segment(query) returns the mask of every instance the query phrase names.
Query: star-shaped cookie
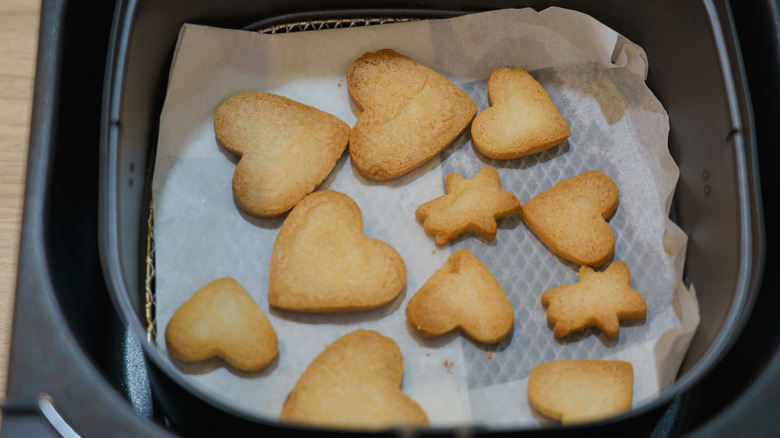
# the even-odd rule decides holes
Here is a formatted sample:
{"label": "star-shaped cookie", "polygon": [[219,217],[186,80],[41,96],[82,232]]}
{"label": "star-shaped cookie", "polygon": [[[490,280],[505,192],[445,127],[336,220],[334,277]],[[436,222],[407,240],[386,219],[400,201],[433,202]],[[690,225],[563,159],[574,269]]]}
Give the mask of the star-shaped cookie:
{"label": "star-shaped cookie", "polygon": [[542,305],[547,308],[547,321],[554,326],[554,337],[562,338],[573,332],[579,331],[589,327],[597,327],[610,338],[616,338],[619,333],[619,321],[643,319],[646,315],[646,304],[641,295],[630,287],[630,272],[624,261],[617,261],[609,266],[604,272],[597,272],[585,265],[580,267],[578,283],[564,285],[545,291],[542,295]]}
{"label": "star-shaped cookie", "polygon": [[515,195],[501,189],[499,175],[494,168],[487,166],[479,171],[472,180],[468,180],[456,173],[449,174],[446,179],[445,186],[447,194],[420,205],[416,211],[416,217],[422,221],[425,232],[434,236],[434,240],[437,245],[442,245],[468,231],[476,233],[487,239],[495,238],[497,230],[496,219],[508,217],[517,214],[522,206]]}

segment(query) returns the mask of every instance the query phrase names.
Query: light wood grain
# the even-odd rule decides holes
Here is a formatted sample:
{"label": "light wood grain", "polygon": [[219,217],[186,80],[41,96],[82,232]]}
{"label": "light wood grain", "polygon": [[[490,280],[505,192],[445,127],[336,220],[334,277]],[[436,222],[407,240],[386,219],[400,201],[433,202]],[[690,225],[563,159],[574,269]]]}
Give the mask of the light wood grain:
{"label": "light wood grain", "polygon": [[0,401],[4,400],[6,393],[7,366],[11,335],[12,317],[18,259],[18,250],[22,216],[25,175],[30,126],[40,8],[40,0],[0,0]]}

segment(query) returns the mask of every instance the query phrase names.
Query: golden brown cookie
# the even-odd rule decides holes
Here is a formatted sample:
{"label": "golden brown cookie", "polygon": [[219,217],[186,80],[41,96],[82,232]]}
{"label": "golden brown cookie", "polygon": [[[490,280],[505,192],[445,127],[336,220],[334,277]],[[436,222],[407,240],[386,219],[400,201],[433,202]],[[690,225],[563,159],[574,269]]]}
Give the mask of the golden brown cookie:
{"label": "golden brown cookie", "polygon": [[539,194],[524,204],[521,217],[526,226],[554,253],[563,258],[576,264],[598,267],[604,264],[612,258],[614,251],[614,234],[606,221],[616,210],[619,197],[618,188],[610,178],[599,171],[592,170],[555,184],[552,188]]}
{"label": "golden brown cookie", "polygon": [[497,231],[496,219],[508,217],[518,213],[521,207],[520,202],[514,194],[501,189],[499,175],[493,167],[485,166],[471,180],[467,180],[457,173],[448,174],[445,183],[446,195],[427,202],[419,206],[415,213],[417,218],[423,221],[423,227],[427,233],[435,236],[435,244],[442,245],[468,231],[476,233],[487,239],[495,238]]}
{"label": "golden brown cookie", "polygon": [[619,320],[638,320],[646,317],[646,304],[641,295],[630,287],[630,272],[624,261],[613,262],[604,272],[597,272],[587,266],[580,266],[578,283],[564,285],[545,291],[542,295],[542,305],[547,308],[547,321],[554,326],[554,336],[560,339],[573,332],[582,330],[588,327],[597,327],[610,338],[619,337]]}
{"label": "golden brown cookie", "polygon": [[528,379],[528,394],[530,404],[543,415],[561,421],[563,425],[571,425],[596,421],[618,415],[630,409],[632,401],[633,383],[633,368],[629,362],[612,360],[565,360],[543,363],[533,369]]}
{"label": "golden brown cookie", "polygon": [[278,341],[272,325],[262,310],[254,300],[236,280],[228,277],[215,280],[193,294],[191,298],[180,306],[167,324],[165,336],[168,352],[177,359],[188,362],[202,361],[216,356],[221,358],[237,369],[250,372],[259,370],[269,364],[278,352]]}
{"label": "golden brown cookie", "polygon": [[476,116],[471,127],[472,140],[476,148],[485,156],[496,159],[510,159],[541,152],[566,140],[571,133],[568,125],[542,86],[527,72],[520,68],[515,69],[501,68],[491,74],[488,84],[488,95],[491,106]]}
{"label": "golden brown cookie", "polygon": [[434,273],[409,301],[406,310],[407,321],[420,335],[427,337],[435,337],[459,329],[478,342],[487,343],[495,343],[505,338],[512,331],[514,314],[511,304],[499,283],[482,262],[466,249],[460,249],[452,254],[441,268]]}
{"label": "golden brown cookie", "polygon": [[406,267],[399,253],[387,243],[364,235],[362,214],[354,200],[343,193],[332,191],[318,191],[307,196],[291,211],[280,229],[273,247],[269,275],[269,302],[272,307],[284,310],[315,313],[361,311],[376,308],[389,303],[401,292],[406,281]]}
{"label": "golden brown cookie", "polygon": [[363,110],[353,128],[349,144],[350,156],[358,171],[366,177],[376,180],[390,180],[405,174],[427,162],[451,143],[468,127],[477,112],[477,105],[468,95],[443,76],[411,59],[392,50],[387,49],[372,53],[365,53],[350,66],[347,76],[348,90],[357,106]]}
{"label": "golden brown cookie", "polygon": [[233,178],[233,191],[235,199],[241,208],[253,215],[264,218],[275,217],[288,211],[302,198],[316,189],[332,170],[346,148],[349,139],[350,129],[348,125],[332,115],[282,96],[261,92],[245,92],[227,99],[216,111],[214,127],[217,138],[228,150],[241,157],[236,167]]}
{"label": "golden brown cookie", "polygon": [[331,428],[378,430],[396,427],[428,427],[428,417],[419,405],[400,390],[403,371],[403,358],[400,350],[392,339],[372,330],[359,329],[345,335],[326,347],[324,351],[310,363],[286,399],[281,412],[280,422]]}

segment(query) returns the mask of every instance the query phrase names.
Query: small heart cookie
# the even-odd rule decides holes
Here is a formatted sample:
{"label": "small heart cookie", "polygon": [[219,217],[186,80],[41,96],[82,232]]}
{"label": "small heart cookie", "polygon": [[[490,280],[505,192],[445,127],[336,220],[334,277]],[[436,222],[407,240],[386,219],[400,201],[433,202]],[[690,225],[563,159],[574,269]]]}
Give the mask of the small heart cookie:
{"label": "small heart cookie", "polygon": [[434,235],[434,240],[437,245],[442,245],[468,231],[474,232],[487,239],[495,238],[497,231],[496,219],[508,217],[520,212],[521,204],[515,195],[501,189],[499,175],[493,167],[485,166],[471,180],[467,180],[457,173],[452,173],[447,176],[445,183],[446,195],[427,202],[419,206],[415,213],[416,217],[422,221],[426,233]]}
{"label": "small heart cookie", "polygon": [[589,327],[597,327],[610,338],[619,337],[619,320],[638,320],[646,317],[646,304],[641,295],[630,287],[630,272],[624,261],[613,262],[604,272],[597,272],[585,265],[581,266],[578,274],[579,280],[574,284],[562,285],[544,292],[541,299],[542,303],[547,309],[547,321],[554,326],[554,337],[560,338]]}
{"label": "small heart cookie", "polygon": [[619,196],[618,188],[612,180],[602,172],[591,170],[567,180],[561,181],[546,191],[539,194],[524,204],[521,213],[521,218],[528,228],[554,253],[563,258],[576,264],[598,267],[604,264],[612,258],[615,244],[614,235],[606,219],[610,217],[617,208]]}
{"label": "small heart cookie", "polygon": [[428,417],[419,405],[400,390],[403,371],[403,358],[397,345],[392,339],[372,330],[359,329],[345,335],[326,347],[324,351],[310,363],[288,396],[283,406],[280,417],[281,422],[321,427],[370,430],[378,430],[396,427],[428,427]]}
{"label": "small heart cookie", "polygon": [[452,254],[441,268],[434,273],[409,301],[406,310],[407,322],[420,334],[427,337],[439,336],[458,328],[477,341],[484,343],[495,343],[505,338],[512,331],[514,315],[512,307],[503,289],[492,274],[479,259],[466,249],[460,249]]}
{"label": "small heart cookie", "polygon": [[195,362],[205,360],[215,356],[220,357],[235,368],[249,372],[256,371],[266,366],[276,356],[278,349],[278,341],[272,325],[262,310],[254,300],[236,280],[228,277],[215,280],[193,294],[191,298],[180,306],[167,324],[165,336],[168,352],[175,358],[188,362]]}
{"label": "small heart cookie", "polygon": [[214,127],[217,138],[227,149],[241,157],[235,169],[233,179],[233,191],[236,201],[242,209],[257,217],[268,218],[278,216],[288,211],[302,198],[317,188],[333,169],[346,148],[351,128],[345,123],[332,115],[282,96],[261,92],[245,92],[227,99],[216,111]]}
{"label": "small heart cookie", "polygon": [[402,291],[406,281],[406,267],[399,253],[387,243],[364,235],[362,214],[354,200],[343,193],[332,191],[319,191],[307,196],[291,211],[280,229],[273,247],[270,265],[268,294],[270,305],[278,309],[314,313],[359,311],[376,308],[389,303]]}
{"label": "small heart cookie", "polygon": [[537,153],[559,144],[570,136],[570,128],[542,86],[527,72],[520,68],[515,69],[501,68],[491,74],[488,84],[488,95],[491,105],[475,117],[471,127],[472,140],[476,148],[485,156],[496,159],[510,159]]}
{"label": "small heart cookie", "polygon": [[633,368],[629,362],[613,360],[565,360],[543,363],[535,367],[529,375],[527,386],[529,401],[534,408],[547,417],[561,421],[563,425],[571,425],[596,421],[617,415],[631,408],[633,389]]}
{"label": "small heart cookie", "polygon": [[350,138],[349,147],[351,159],[360,173],[369,178],[382,181],[397,178],[420,166],[434,157],[456,139],[468,126],[476,114],[477,105],[468,95],[443,76],[408,57],[386,48],[377,52],[364,54],[350,66],[347,76],[348,90],[355,103],[363,110],[353,128]]}

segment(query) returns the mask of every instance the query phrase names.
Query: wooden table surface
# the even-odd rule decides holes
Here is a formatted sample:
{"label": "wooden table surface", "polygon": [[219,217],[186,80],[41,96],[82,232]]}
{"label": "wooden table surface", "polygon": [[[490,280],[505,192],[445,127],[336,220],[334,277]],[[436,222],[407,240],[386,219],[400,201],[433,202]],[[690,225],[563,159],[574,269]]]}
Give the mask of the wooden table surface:
{"label": "wooden table surface", "polygon": [[31,114],[39,22],[40,0],[0,0],[0,401],[5,400],[7,370],[17,269],[19,238],[20,234]]}

